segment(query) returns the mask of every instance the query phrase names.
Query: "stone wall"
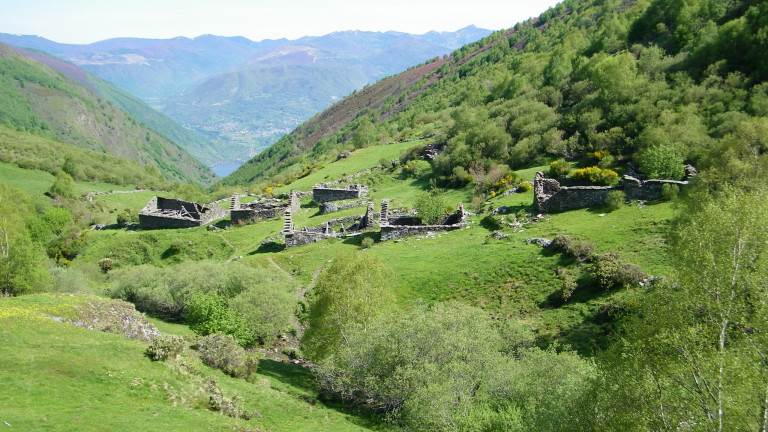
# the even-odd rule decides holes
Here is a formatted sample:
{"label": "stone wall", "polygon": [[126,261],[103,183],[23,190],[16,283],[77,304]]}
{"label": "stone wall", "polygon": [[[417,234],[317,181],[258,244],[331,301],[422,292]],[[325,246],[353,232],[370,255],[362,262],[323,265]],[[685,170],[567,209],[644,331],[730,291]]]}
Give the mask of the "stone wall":
{"label": "stone wall", "polygon": [[284,213],[287,208],[291,208],[295,212],[300,206],[300,201],[295,191],[291,191],[287,202],[282,202],[279,200],[267,200],[244,204],[239,203],[239,198],[235,201],[236,197],[232,197],[231,212],[231,219],[233,223],[248,222],[258,219],[275,218]]}
{"label": "stone wall", "polygon": [[622,186],[627,198],[635,200],[642,200],[647,201],[659,199],[663,196],[661,192],[663,184],[674,184],[681,188],[687,185],[689,181],[659,180],[647,180],[643,182],[633,177],[625,176],[622,180]]}
{"label": "stone wall", "polygon": [[466,225],[465,222],[466,213],[464,211],[462,203],[458,203],[456,212],[447,216],[445,220],[440,224],[436,225],[420,225],[420,218],[409,215],[399,216],[392,216],[388,210],[388,201],[382,203],[381,230],[381,241],[391,240],[407,236],[423,234],[432,232],[456,230]]}
{"label": "stone wall", "polygon": [[[364,230],[373,228],[374,217],[378,216],[373,209],[373,203],[369,201],[366,213],[361,216],[351,216],[334,219],[317,226],[305,227],[299,230],[295,229],[292,219],[292,212],[288,209],[285,214],[284,230],[280,233],[285,236],[285,241],[286,247],[291,247],[316,242],[323,239],[343,237],[349,232],[358,232]],[[334,227],[340,228],[338,233]]]}
{"label": "stone wall", "polygon": [[324,187],[321,185],[315,185],[312,190],[313,194],[313,201],[318,204],[331,201],[335,201],[351,199],[357,199],[361,198],[369,192],[364,185],[356,184],[354,185],[349,185],[344,188],[332,188]]}
{"label": "stone wall", "polygon": [[426,234],[431,232],[448,231],[454,230],[462,228],[465,224],[446,225],[409,225],[403,226],[393,225],[381,226],[381,241],[391,240],[407,236]]}
{"label": "stone wall", "polygon": [[298,231],[299,232],[294,232],[289,235],[286,235],[285,242],[285,247],[293,247],[312,243],[320,241],[331,237],[321,233],[312,232]]}
{"label": "stone wall", "polygon": [[148,203],[139,213],[139,220],[141,229],[185,228],[204,225],[223,218],[229,214],[228,210],[215,203],[204,205],[198,203],[155,196]]}
{"label": "stone wall", "polygon": [[624,176],[617,186],[573,186],[569,187],[563,186],[556,180],[544,177],[543,173],[537,171],[534,183],[534,205],[540,213],[551,213],[584,208],[603,206],[609,191],[620,190],[624,191],[628,199],[639,200],[656,200],[662,198],[661,189],[664,184],[674,184],[680,187],[687,185],[688,181],[658,180],[641,181],[631,176]]}
{"label": "stone wall", "polygon": [[365,205],[365,200],[343,204],[339,204],[331,201],[322,203],[319,206],[319,212],[322,214],[330,213],[340,211],[346,209],[363,206]]}

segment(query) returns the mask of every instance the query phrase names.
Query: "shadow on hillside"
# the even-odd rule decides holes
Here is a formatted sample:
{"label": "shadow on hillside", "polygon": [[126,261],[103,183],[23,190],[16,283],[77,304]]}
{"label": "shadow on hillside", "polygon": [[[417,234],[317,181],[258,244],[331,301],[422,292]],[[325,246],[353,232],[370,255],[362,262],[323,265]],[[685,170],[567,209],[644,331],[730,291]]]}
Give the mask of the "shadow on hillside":
{"label": "shadow on hillside", "polygon": [[280,362],[268,359],[259,360],[258,373],[265,376],[279,381],[283,383],[305,391],[313,393],[317,390],[313,374],[310,370],[301,366],[293,364]]}
{"label": "shadow on hillside", "polygon": [[232,223],[231,218],[227,217],[227,218],[222,219],[212,224],[214,226],[215,226],[220,229],[224,229],[231,225]]}
{"label": "shadow on hillside", "polygon": [[247,253],[250,256],[263,253],[272,253],[279,252],[285,249],[285,244],[280,243],[272,241],[268,242],[261,243],[257,249]]}
{"label": "shadow on hillside", "polygon": [[557,266],[561,268],[567,267],[576,263],[577,263],[577,259],[573,256],[569,254],[554,250],[552,247],[541,247],[539,254],[545,257],[549,257],[558,256],[557,261]]}
{"label": "shadow on hillside", "polygon": [[343,244],[361,246],[363,239],[368,238],[372,238],[375,243],[380,243],[380,232],[372,232],[368,231],[370,232],[366,232],[356,235],[348,236],[343,240]]}
{"label": "shadow on hillside", "polygon": [[318,390],[313,373],[307,368],[297,365],[266,359],[259,360],[258,373],[264,376],[296,388],[298,392],[288,392],[313,405],[315,404],[315,397],[327,407],[345,414],[347,420],[359,426],[375,430],[382,430],[383,420],[374,413],[363,413],[358,409],[345,405],[328,394],[318,394]]}

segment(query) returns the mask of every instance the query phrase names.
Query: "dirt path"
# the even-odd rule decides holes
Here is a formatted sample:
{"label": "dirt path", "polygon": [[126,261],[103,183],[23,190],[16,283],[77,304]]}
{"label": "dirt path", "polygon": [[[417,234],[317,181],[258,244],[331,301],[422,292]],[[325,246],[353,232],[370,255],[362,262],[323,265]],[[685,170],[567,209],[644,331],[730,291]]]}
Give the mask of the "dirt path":
{"label": "dirt path", "polygon": [[294,276],[290,273],[278,265],[271,257],[267,257],[267,260],[276,268],[288,276],[289,278],[294,279]]}
{"label": "dirt path", "polygon": [[[316,281],[326,264],[321,264],[316,270],[310,282],[304,287],[298,287],[296,294],[296,298],[301,300],[305,298],[306,293],[315,285]],[[305,328],[298,320],[294,313],[290,320],[291,326],[296,329],[296,337],[294,342],[290,344],[298,348],[299,343],[305,331]],[[296,279],[293,275],[278,265],[271,257],[266,257],[270,264],[285,274],[292,279]]]}

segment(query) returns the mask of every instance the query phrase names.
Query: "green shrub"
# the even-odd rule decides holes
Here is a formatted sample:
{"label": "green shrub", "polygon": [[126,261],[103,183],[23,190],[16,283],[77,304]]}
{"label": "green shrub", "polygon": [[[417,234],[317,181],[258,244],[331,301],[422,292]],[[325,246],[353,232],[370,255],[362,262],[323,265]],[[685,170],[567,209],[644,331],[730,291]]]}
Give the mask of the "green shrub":
{"label": "green shrub", "polygon": [[570,236],[562,234],[558,234],[554,238],[550,246],[553,250],[571,255],[580,261],[585,261],[591,258],[595,251],[595,247],[593,243],[585,240],[573,240]]}
{"label": "green shrub", "polygon": [[595,246],[592,242],[584,240],[577,240],[572,243],[568,253],[574,256],[577,260],[582,261],[587,261],[593,257],[595,250]]}
{"label": "green shrub", "polygon": [[127,208],[117,215],[117,223],[138,223],[139,219],[138,212],[132,208]]}
{"label": "green shrub", "polygon": [[241,345],[245,346],[251,344],[255,339],[255,335],[247,329],[245,324],[239,315],[234,314],[229,308],[226,299],[213,292],[205,293],[199,292],[194,295],[191,301],[186,308],[186,321],[191,329],[196,333],[204,336],[220,332],[233,336]]}
{"label": "green shrub", "polygon": [[247,420],[260,415],[257,411],[252,412],[246,411],[243,405],[243,398],[236,395],[231,398],[226,397],[220,389],[217,379],[211,376],[206,379],[204,387],[205,393],[209,396],[206,404],[208,409],[212,411],[216,411],[233,418],[241,418]]}
{"label": "green shrub", "polygon": [[167,248],[168,253],[172,254],[176,254],[182,251],[184,247],[184,241],[183,241],[179,239],[175,239],[171,241],[171,242],[168,249]]}
{"label": "green shrub", "polygon": [[606,290],[610,290],[624,287],[638,283],[646,277],[641,268],[620,258],[617,254],[613,253],[600,254],[595,256],[590,271],[592,277],[600,288]]}
{"label": "green shrub", "polygon": [[201,361],[208,366],[216,368],[231,376],[238,378],[250,378],[256,371],[258,364],[258,359],[255,354],[248,353],[238,345],[237,341],[230,335],[221,333],[214,333],[200,339],[195,346],[198,350]]}
{"label": "green shrub", "polygon": [[523,181],[518,185],[517,192],[522,193],[524,193],[532,190],[533,189],[533,185],[529,182],[527,181]]}
{"label": "green shrub", "polygon": [[572,276],[565,269],[561,268],[557,272],[558,276],[562,279],[562,283],[559,289],[554,292],[550,299],[556,304],[560,305],[566,303],[571,297],[573,293],[577,287],[577,283],[574,281]]}
{"label": "green shrub", "polygon": [[616,172],[610,169],[602,169],[596,166],[594,166],[574,170],[570,177],[577,181],[587,182],[599,185],[611,185],[617,182],[619,176]]}
{"label": "green shrub", "polygon": [[609,155],[606,155],[601,159],[597,165],[599,168],[604,169],[612,168],[614,167],[616,163],[616,159],[612,155],[608,154]]}
{"label": "green shrub", "polygon": [[471,174],[469,174],[463,166],[457,166],[453,168],[451,177],[450,178],[453,185],[457,187],[462,187],[472,182],[473,178]]}
{"label": "green shrub", "polygon": [[623,206],[626,200],[626,195],[624,191],[618,190],[613,190],[608,193],[606,197],[605,202],[610,211],[616,210]]}
{"label": "green shrub", "polygon": [[105,274],[114,267],[114,263],[112,259],[108,258],[104,258],[100,260],[99,259],[98,264],[100,268]]}
{"label": "green shrub", "polygon": [[563,159],[559,159],[550,163],[549,174],[550,177],[555,178],[564,176],[568,175],[571,167],[570,163]]}
{"label": "green shrub", "polygon": [[418,211],[418,216],[424,224],[431,225],[440,222],[445,216],[445,205],[441,191],[438,189],[433,189],[419,195],[416,200],[414,207]]}
{"label": "green shrub", "polygon": [[165,334],[160,334],[152,340],[146,350],[146,355],[155,361],[175,360],[183,351],[187,345],[181,336]]}
{"label": "green shrub", "polygon": [[678,196],[680,189],[677,184],[672,184],[666,183],[662,185],[661,191],[662,199],[665,200],[674,200]]}
{"label": "green shrub", "polygon": [[683,158],[678,155],[673,148],[665,145],[657,145],[642,152],[638,158],[639,169],[646,174],[649,178],[658,179],[665,179],[680,180],[685,174],[685,170],[683,162]]}
{"label": "green shrub", "polygon": [[51,195],[65,197],[74,197],[76,193],[75,185],[72,176],[63,171],[56,172],[55,180],[52,186],[50,187],[49,192]]}
{"label": "green shrub", "polygon": [[573,241],[571,237],[567,235],[561,234],[557,234],[552,241],[550,245],[551,248],[556,251],[561,252],[567,253],[571,248]]}
{"label": "green shrub", "polygon": [[370,248],[374,245],[374,241],[373,238],[369,237],[364,237],[361,243],[361,247],[364,249],[366,249]]}
{"label": "green shrub", "polygon": [[501,217],[494,215],[488,215],[480,221],[481,226],[491,231],[495,231],[502,228]]}

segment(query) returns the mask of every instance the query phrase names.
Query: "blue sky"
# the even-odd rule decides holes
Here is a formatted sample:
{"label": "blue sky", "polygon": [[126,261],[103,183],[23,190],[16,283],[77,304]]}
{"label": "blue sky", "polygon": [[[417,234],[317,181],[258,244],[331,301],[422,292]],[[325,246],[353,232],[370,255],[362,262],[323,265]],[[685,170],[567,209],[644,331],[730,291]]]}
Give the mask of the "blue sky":
{"label": "blue sky", "polygon": [[228,36],[244,36],[253,40],[284,38],[294,39],[307,35],[320,35],[347,30],[386,31],[390,30],[421,34],[430,30],[453,31],[471,24],[493,30],[511,27],[516,23],[539,14],[559,2],[554,0],[347,0],[103,0],[0,0],[0,33],[33,34],[61,43],[89,43],[116,37],[169,38],[180,36],[193,37],[205,34]]}

